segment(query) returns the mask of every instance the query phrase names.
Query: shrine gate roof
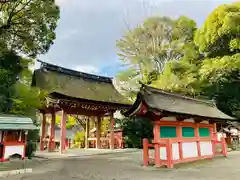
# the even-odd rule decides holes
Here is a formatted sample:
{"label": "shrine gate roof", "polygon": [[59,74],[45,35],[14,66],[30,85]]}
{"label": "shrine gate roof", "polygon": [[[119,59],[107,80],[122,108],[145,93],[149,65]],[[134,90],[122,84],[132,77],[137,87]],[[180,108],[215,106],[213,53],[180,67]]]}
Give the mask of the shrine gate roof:
{"label": "shrine gate roof", "polygon": [[0,115],[0,130],[30,130],[37,129],[37,128],[33,123],[32,119],[27,117],[20,117],[9,115]]}
{"label": "shrine gate roof", "polygon": [[63,99],[77,101],[81,100],[83,101],[87,101],[103,103],[109,103],[123,105],[131,105],[131,102],[129,101],[116,90],[112,82],[112,78],[100,76],[95,75],[76,71],[54,65],[48,63],[42,62],[41,68],[34,71],[32,86],[35,86],[45,90],[49,93],[50,97],[57,99]]}
{"label": "shrine gate roof", "polygon": [[212,101],[197,99],[189,97],[174,93],[166,92],[160,89],[157,89],[149,86],[143,85],[140,91],[137,96],[137,98],[135,102],[131,108],[127,111],[122,113],[126,116],[133,116],[137,114],[141,108],[142,104],[145,104],[147,108],[151,110],[151,109],[155,110],[159,112],[165,112],[178,114],[195,116],[209,118],[213,119],[232,120],[236,120],[236,119],[225,114],[218,109],[213,101]]}

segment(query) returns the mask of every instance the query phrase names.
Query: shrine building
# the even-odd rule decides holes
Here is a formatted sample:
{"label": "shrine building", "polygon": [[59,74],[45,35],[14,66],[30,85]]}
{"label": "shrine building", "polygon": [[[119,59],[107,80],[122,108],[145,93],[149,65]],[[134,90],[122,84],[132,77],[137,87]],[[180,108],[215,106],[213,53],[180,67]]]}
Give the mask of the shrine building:
{"label": "shrine building", "polygon": [[[227,121],[236,121],[236,119],[227,115],[220,111],[212,101],[202,100],[160,90],[143,84],[135,102],[132,107],[123,113],[124,116],[129,117],[143,117],[148,119],[152,122],[154,127],[153,130],[154,138],[150,143],[147,138],[143,140],[144,152],[144,165],[148,165],[152,160],[156,167],[165,166],[172,168],[174,164],[198,160],[200,159],[213,158],[215,155],[220,154],[227,156],[227,148],[225,138],[218,140],[217,135],[217,125],[226,124]],[[149,151],[149,147],[154,147],[154,158],[150,158]],[[218,143],[222,147],[219,152],[216,147]]]}
{"label": "shrine building", "polygon": [[[108,138],[108,141],[110,149],[114,149],[114,123],[113,116],[114,112],[128,109],[132,104],[116,90],[112,82],[112,78],[94,75],[76,71],[39,61],[41,62],[41,67],[34,71],[32,85],[46,91],[48,95],[45,101],[44,107],[40,109],[42,119],[41,136],[40,149],[44,150],[44,140],[46,136],[46,115],[51,113],[51,122],[50,135],[48,143],[48,150],[51,151],[55,148],[54,141],[56,112],[61,112],[61,120],[60,127],[61,125],[60,136],[60,153],[64,152],[66,148],[66,127],[67,115],[82,115],[90,118],[86,118],[85,129],[85,148],[89,148],[89,141],[95,141],[95,148],[101,148],[101,138],[100,126],[102,118],[107,116],[110,117],[111,121],[109,128],[110,134]],[[96,137],[93,139],[89,137],[89,122],[90,120],[94,121],[96,128]],[[105,137],[102,138],[106,141]]]}

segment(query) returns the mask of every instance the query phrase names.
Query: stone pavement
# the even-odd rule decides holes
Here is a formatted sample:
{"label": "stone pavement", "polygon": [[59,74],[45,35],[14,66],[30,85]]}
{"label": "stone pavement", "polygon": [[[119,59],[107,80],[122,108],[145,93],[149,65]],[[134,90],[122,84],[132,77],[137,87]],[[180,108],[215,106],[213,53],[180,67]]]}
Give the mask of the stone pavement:
{"label": "stone pavement", "polygon": [[33,173],[29,174],[12,176],[6,178],[9,180],[78,180],[230,180],[240,180],[240,152],[234,152],[230,153],[228,158],[218,157],[213,160],[206,160],[188,164],[180,165],[173,169],[169,169],[149,167],[142,167],[142,152],[138,150],[134,151],[134,152],[118,153],[111,154],[64,158],[62,159],[42,160],[37,166],[33,167]]}
{"label": "stone pavement", "polygon": [[57,151],[56,152],[52,152],[44,151],[43,152],[37,151],[35,154],[35,156],[48,159],[69,158],[67,157],[82,157],[96,155],[108,154],[115,153],[123,153],[135,151],[139,151],[136,149],[116,149],[112,150],[108,149],[100,149],[90,148],[88,149],[69,149],[65,152],[63,154],[59,154],[61,153]]}

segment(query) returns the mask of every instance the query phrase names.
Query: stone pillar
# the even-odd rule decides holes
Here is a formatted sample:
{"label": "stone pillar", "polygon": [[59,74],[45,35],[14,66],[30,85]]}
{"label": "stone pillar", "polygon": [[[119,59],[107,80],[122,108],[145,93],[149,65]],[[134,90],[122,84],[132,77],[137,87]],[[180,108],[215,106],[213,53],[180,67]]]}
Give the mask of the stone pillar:
{"label": "stone pillar", "polygon": [[43,112],[42,117],[41,131],[40,144],[40,151],[43,151],[44,149],[44,141],[46,133],[46,114],[44,113]]}
{"label": "stone pillar", "polygon": [[56,117],[55,112],[52,112],[50,127],[50,132],[49,139],[48,150],[49,152],[54,150],[55,148],[55,140],[54,142],[55,136],[55,125]]}
{"label": "stone pillar", "polygon": [[66,134],[66,126],[67,114],[63,109],[62,112],[61,120],[60,127],[61,125],[60,137],[60,153],[62,153],[66,150],[65,149],[66,144],[65,146]]}
{"label": "stone pillar", "polygon": [[96,125],[96,148],[99,149],[101,148],[101,143],[100,139],[101,133],[101,116],[97,116]]}
{"label": "stone pillar", "polygon": [[88,149],[89,147],[89,143],[88,139],[89,135],[89,118],[86,118],[85,129],[85,149]]}
{"label": "stone pillar", "polygon": [[110,115],[110,149],[113,150],[114,148],[114,123],[113,112],[111,112]]}

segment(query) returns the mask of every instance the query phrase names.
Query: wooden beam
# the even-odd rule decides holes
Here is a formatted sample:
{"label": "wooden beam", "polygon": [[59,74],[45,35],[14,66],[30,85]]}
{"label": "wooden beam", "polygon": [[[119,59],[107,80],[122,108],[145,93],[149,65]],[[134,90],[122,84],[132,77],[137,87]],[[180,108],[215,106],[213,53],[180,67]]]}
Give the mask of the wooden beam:
{"label": "wooden beam", "polygon": [[177,121],[182,121],[186,119],[188,119],[188,117],[179,115],[180,116],[176,116]]}
{"label": "wooden beam", "polygon": [[101,115],[101,116],[105,114],[107,112],[98,111],[94,111],[82,109],[78,109],[64,108],[64,112],[65,110],[68,114],[77,115],[81,115],[88,116],[88,117]]}

